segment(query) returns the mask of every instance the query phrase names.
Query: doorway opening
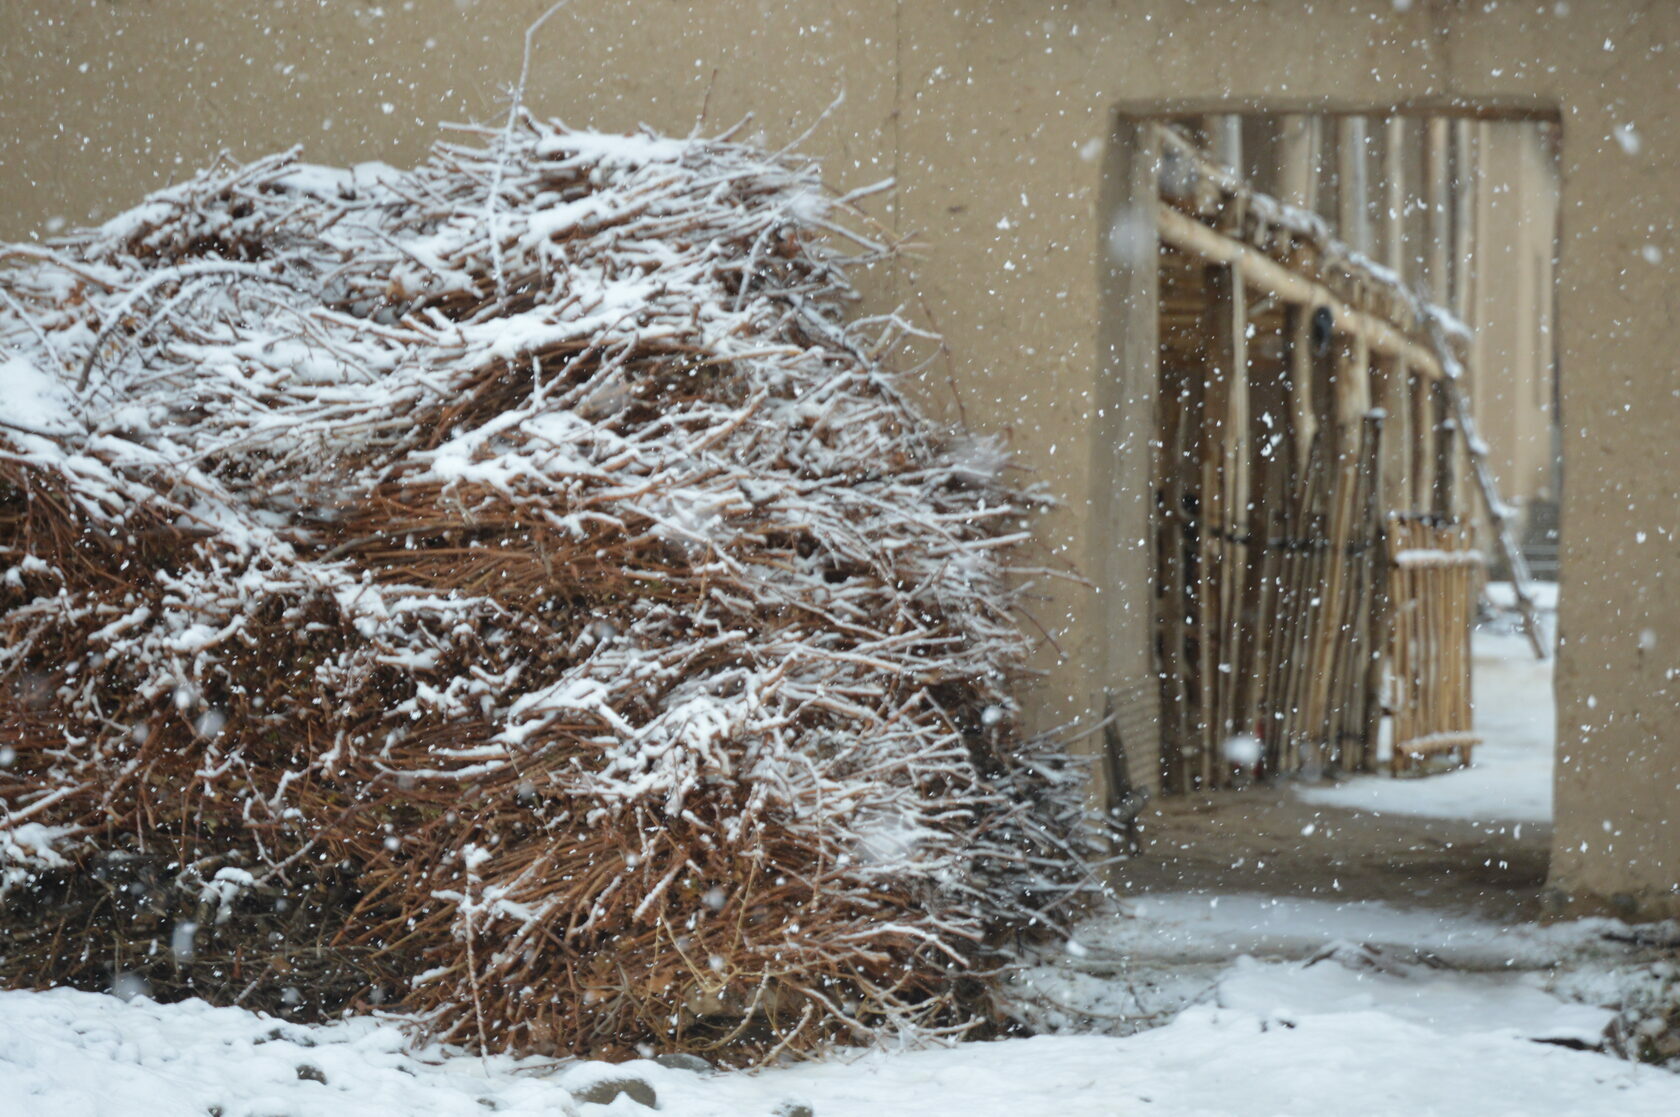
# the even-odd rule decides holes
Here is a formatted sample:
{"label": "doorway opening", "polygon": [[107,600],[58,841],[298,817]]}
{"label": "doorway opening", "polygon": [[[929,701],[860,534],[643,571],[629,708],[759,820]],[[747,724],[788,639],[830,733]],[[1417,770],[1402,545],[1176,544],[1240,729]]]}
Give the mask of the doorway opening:
{"label": "doorway opening", "polygon": [[1541,850],[1529,886],[1541,888],[1550,815],[1551,716],[1547,612],[1555,607],[1558,459],[1553,283],[1558,195],[1555,123],[1426,114],[1248,114],[1154,118],[1130,136],[1149,147],[1154,193],[1123,210],[1127,242],[1136,242],[1142,205],[1156,234],[1153,333],[1158,354],[1153,454],[1155,646],[1162,690],[1159,779],[1164,792],[1192,795],[1288,781],[1305,805],[1456,819],[1521,834]]}

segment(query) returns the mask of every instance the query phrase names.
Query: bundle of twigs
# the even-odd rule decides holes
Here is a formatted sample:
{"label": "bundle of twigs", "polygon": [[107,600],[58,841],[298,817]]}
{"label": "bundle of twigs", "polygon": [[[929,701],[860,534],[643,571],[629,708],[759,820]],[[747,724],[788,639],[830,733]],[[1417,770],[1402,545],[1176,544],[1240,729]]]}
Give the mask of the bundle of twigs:
{"label": "bundle of twigs", "polygon": [[441,144],[418,169],[306,167],[292,154],[211,170],[99,228],[47,246],[0,246],[0,787],[1,979],[12,984],[130,982],[282,1010],[328,1012],[355,1001],[402,1005],[442,1038],[489,1047],[615,1055],[656,1046],[746,1058],[883,1034],[962,1030],[984,1008],[962,992],[1006,935],[1051,921],[1084,886],[1083,777],[1055,745],[1016,733],[1010,692],[1024,652],[1005,564],[1031,500],[1003,482],[997,448],[934,429],[896,394],[885,361],[915,333],[897,318],[847,321],[848,267],[877,253],[806,163],[729,141],[598,135],[526,118],[463,145]]}

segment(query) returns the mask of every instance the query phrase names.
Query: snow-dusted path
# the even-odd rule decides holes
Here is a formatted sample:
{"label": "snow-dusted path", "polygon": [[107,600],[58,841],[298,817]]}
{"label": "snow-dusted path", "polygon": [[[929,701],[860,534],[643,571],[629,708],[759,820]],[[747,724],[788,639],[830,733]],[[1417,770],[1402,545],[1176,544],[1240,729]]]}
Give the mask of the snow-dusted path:
{"label": "snow-dusted path", "polygon": [[[817,1117],[1119,1117],[1125,1115],[1260,1117],[1277,1114],[1439,1115],[1663,1115],[1680,1114],[1680,1076],[1543,1042],[1595,1036],[1606,1014],[1556,1001],[1525,975],[1392,974],[1339,965],[1242,961],[1226,972],[1211,1003],[1193,1006],[1164,1027],[1128,1037],[1052,1036],[831,1061],[749,1074],[701,1075],[639,1061],[618,1069],[646,1080],[666,1117],[770,1117],[806,1104]],[[64,990],[0,994],[0,1113],[24,1117],[222,1114],[226,1117],[301,1117],[508,1113],[622,1117],[652,1112],[626,1095],[604,1105],[575,1102],[566,1087],[588,1083],[607,1069],[595,1064],[567,1067],[403,1051],[396,1028],[369,1020],[305,1029],[236,1010],[191,1003],[166,1007]]]}
{"label": "snow-dusted path", "polygon": [[1124,917],[1092,920],[1078,929],[1075,948],[1090,951],[1081,958],[1107,956],[1157,964],[1223,962],[1245,955],[1282,959],[1304,959],[1340,943],[1369,946],[1404,960],[1422,958],[1463,971],[1537,970],[1587,957],[1617,961],[1625,952],[1603,936],[1628,930],[1614,919],[1587,919],[1562,924],[1508,923],[1401,902],[1292,897],[1250,893],[1201,894],[1155,893],[1123,901]]}

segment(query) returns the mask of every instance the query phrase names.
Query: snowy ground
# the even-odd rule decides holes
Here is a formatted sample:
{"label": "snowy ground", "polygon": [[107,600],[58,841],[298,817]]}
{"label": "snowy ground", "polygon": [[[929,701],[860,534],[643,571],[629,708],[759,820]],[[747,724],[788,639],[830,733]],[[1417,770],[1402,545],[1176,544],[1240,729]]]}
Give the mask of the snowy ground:
{"label": "snowy ground", "polygon": [[1618,953],[1603,945],[1603,934],[1626,930],[1613,920],[1585,920],[1556,925],[1521,924],[1509,926],[1465,915],[1378,901],[1353,901],[1247,894],[1205,895],[1153,894],[1124,901],[1125,918],[1096,921],[1079,929],[1074,950],[1087,950],[1082,959],[1104,955],[1159,963],[1219,961],[1242,955],[1296,960],[1337,944],[1364,944],[1406,961],[1424,960],[1468,971],[1541,968],[1580,957]]}
{"label": "snowy ground", "polygon": [[802,1105],[820,1117],[993,1117],[1108,1115],[1429,1114],[1653,1114],[1680,1113],[1680,1076],[1557,1044],[1596,1041],[1610,1014],[1553,997],[1533,973],[1469,974],[1398,964],[1350,950],[1314,963],[1273,963],[1240,958],[1226,968],[1204,997],[1161,1027],[1128,1036],[1062,1035],[859,1057],[744,1074],[702,1074],[641,1061],[610,1069],[600,1064],[558,1065],[405,1051],[395,1026],[366,1019],[312,1029],[282,1024],[246,1012],[191,1003],[166,1007],[71,991],[0,994],[0,1112],[21,1117],[221,1113],[223,1117],[511,1113],[608,1117],[650,1112],[627,1094],[601,1105],[572,1098],[607,1077],[630,1074],[653,1090],[659,1111],[674,1117],[793,1117]]}
{"label": "snowy ground", "polygon": [[[0,1116],[191,1114],[247,1117],[511,1113],[609,1117],[650,1112],[643,1102],[604,1083],[629,1075],[669,1117],[890,1117],[1026,1117],[1320,1114],[1549,1115],[1680,1113],[1680,1076],[1567,1045],[1599,1045],[1622,979],[1642,958],[1620,924],[1599,920],[1548,927],[1512,925],[1392,903],[1235,893],[1153,894],[1127,899],[1115,914],[1083,924],[1061,954],[1017,974],[1012,985],[1028,1017],[1056,1034],[927,1050],[869,1053],[756,1073],[709,1074],[643,1061],[617,1066],[469,1056],[407,1046],[396,1024],[367,1018],[311,1028],[197,1002],[170,1006],[71,991],[0,993]],[[1427,816],[1542,822],[1550,817],[1550,664],[1535,664],[1518,637],[1477,634],[1477,720],[1487,739],[1471,771],[1401,782],[1378,776],[1299,793],[1317,803]]]}

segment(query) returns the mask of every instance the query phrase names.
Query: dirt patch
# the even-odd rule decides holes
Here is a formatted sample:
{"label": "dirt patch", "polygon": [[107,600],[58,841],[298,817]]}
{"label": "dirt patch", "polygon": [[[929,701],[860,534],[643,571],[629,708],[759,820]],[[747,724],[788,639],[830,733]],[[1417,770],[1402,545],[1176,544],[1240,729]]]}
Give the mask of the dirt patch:
{"label": "dirt patch", "polygon": [[1123,895],[1157,892],[1225,893],[1244,892],[1325,899],[1382,900],[1409,907],[1426,907],[1508,923],[1536,921],[1541,915],[1540,894],[1546,879],[1551,832],[1549,824],[1426,818],[1304,804],[1286,787],[1259,787],[1246,790],[1162,798],[1143,814],[1141,826],[1142,855],[1122,867],[1116,878]]}

